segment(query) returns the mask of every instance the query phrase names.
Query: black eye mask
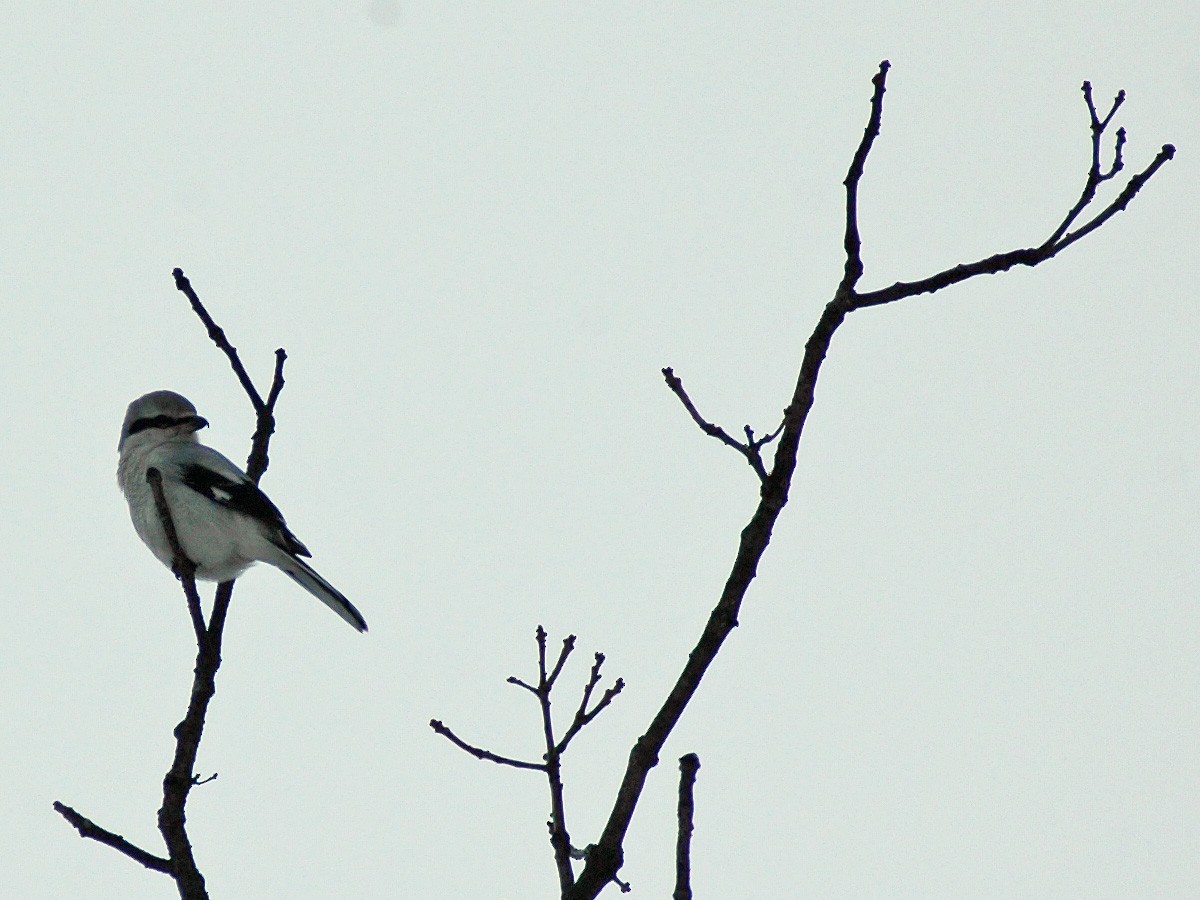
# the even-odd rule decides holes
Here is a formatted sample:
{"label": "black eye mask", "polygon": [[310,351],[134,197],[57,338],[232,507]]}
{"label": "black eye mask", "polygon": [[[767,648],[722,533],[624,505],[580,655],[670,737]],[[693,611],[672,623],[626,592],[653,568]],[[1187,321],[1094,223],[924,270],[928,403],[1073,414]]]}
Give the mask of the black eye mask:
{"label": "black eye mask", "polygon": [[208,421],[197,415],[178,417],[162,414],[157,416],[137,419],[129,426],[128,435],[130,436],[151,428],[161,428],[165,429],[183,425],[192,425],[194,431],[208,426]]}

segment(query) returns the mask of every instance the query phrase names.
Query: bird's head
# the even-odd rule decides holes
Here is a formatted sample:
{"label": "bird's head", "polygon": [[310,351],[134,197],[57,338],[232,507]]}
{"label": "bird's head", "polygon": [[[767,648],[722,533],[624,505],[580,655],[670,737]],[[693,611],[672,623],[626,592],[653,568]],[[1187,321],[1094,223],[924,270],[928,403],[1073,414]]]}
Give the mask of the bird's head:
{"label": "bird's head", "polygon": [[195,432],[207,426],[208,421],[198,415],[195,406],[180,394],[165,389],[143,395],[129,404],[122,427],[118,450],[123,453],[130,444],[152,446],[168,440],[189,437],[195,441]]}

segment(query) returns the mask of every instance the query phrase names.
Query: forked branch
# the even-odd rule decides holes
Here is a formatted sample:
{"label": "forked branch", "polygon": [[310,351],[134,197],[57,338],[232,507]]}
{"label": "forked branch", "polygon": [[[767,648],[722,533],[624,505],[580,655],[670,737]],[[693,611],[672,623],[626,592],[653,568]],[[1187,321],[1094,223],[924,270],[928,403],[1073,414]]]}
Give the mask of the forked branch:
{"label": "forked branch", "polygon": [[1133,176],[1115,198],[1081,225],[1075,225],[1093,203],[1099,185],[1121,172],[1126,139],[1123,130],[1117,134],[1112,165],[1102,168],[1100,143],[1124,97],[1119,93],[1110,111],[1102,118],[1093,105],[1090,86],[1084,86],[1091,119],[1092,159],[1079,199],[1047,240],[1036,246],[1001,253],[911,282],[899,282],[878,291],[860,292],[856,289],[864,270],[858,218],[858,194],[868,155],[880,131],[889,62],[883,61],[874,77],[870,116],[846,175],[845,263],[844,274],[805,345],[796,384],[786,409],[770,470],[755,464],[753,450],[702,418],[669,368],[663,371],[669,385],[701,429],[745,455],[762,480],[759,504],[740,536],[733,564],[717,603],[664,704],[632,748],[610,815],[598,842],[589,848],[586,865],[573,887],[563,895],[570,900],[592,900],[614,879],[623,862],[623,842],[650,770],[657,764],[662,748],[724,642],[737,624],[740,608],[788,496],[796,464],[800,437],[814,401],[817,378],[835,332],[849,312],[935,291],[979,275],[998,273],[1018,265],[1037,266],[1098,228],[1130,203],[1135,195],[1175,153],[1167,143],[1145,169]]}
{"label": "forked branch", "polygon": [[476,758],[515,768],[541,771],[546,774],[551,799],[551,813],[547,824],[561,890],[564,896],[575,883],[572,860],[582,858],[585,853],[572,847],[566,821],[564,787],[562,777],[562,757],[572,739],[604,710],[623,689],[624,683],[619,677],[594,705],[588,706],[602,677],[601,671],[605,658],[603,653],[597,653],[571,724],[561,738],[557,738],[552,713],[552,691],[575,647],[576,637],[570,634],[564,639],[556,660],[552,666],[548,666],[547,642],[549,636],[540,624],[535,634],[538,651],[538,675],[535,684],[511,675],[506,681],[529,692],[538,700],[542,724],[542,737],[545,750],[542,763],[534,763],[498,754],[465,742],[439,720],[431,720],[430,728]]}
{"label": "forked branch", "polygon": [[[173,570],[182,585],[198,646],[193,683],[185,716],[174,730],[176,744],[172,764],[163,781],[163,802],[158,812],[158,825],[169,854],[167,860],[148,853],[61,803],[56,802],[53,807],[84,836],[107,844],[149,868],[171,875],[183,900],[208,900],[204,879],[196,863],[186,827],[185,808],[191,789],[216,777],[200,779],[194,771],[209,702],[215,693],[215,679],[220,666],[223,632],[235,582],[224,582],[217,587],[211,616],[206,624],[195,582],[195,565],[183,552],[163,489],[161,473],[152,467],[146,474],[155,498],[156,508],[173,553]],[[178,289],[183,292],[218,348],[225,354],[255,410],[256,427],[251,443],[247,474],[257,485],[268,466],[268,445],[275,426],[274,409],[284,385],[283,369],[286,353],[277,349],[274,376],[265,402],[252,383],[236,351],[201,302],[180,268],[172,272]]]}

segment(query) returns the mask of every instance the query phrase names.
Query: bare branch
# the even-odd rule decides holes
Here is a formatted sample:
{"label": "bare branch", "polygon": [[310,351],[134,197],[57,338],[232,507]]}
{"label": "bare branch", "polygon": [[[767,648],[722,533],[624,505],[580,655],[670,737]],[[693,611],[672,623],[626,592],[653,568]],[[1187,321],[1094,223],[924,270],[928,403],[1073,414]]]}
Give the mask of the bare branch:
{"label": "bare branch", "polygon": [[545,680],[545,686],[547,691],[551,690],[560,673],[567,659],[573,650],[576,642],[576,636],[572,634],[567,636],[563,641],[562,649],[554,667],[550,674],[547,677],[544,672],[542,674]]}
{"label": "bare branch", "polygon": [[1053,246],[1063,237],[1081,213],[1094,199],[1099,185],[1115,176],[1123,167],[1123,148],[1127,138],[1123,127],[1117,133],[1113,163],[1107,172],[1102,172],[1101,165],[1102,142],[1105,131],[1125,99],[1125,91],[1119,91],[1108,114],[1102,120],[1098,115],[1093,99],[1091,82],[1084,80],[1082,90],[1089,114],[1091,137],[1091,162],[1080,197],[1044,245]]}
{"label": "bare branch", "polygon": [[700,764],[699,757],[694,753],[689,753],[679,759],[680,775],[678,809],[678,826],[676,856],[676,882],[672,900],[691,900],[692,894],[690,883],[690,856],[691,840],[694,829],[694,787]]}
{"label": "bare branch", "polygon": [[[603,711],[623,689],[624,683],[620,678],[603,695],[592,709],[587,707],[600,680],[604,653],[595,653],[595,660],[580,703],[571,725],[561,740],[556,740],[553,720],[551,695],[555,685],[576,645],[576,635],[569,635],[564,639],[557,659],[552,667],[547,666],[547,632],[540,624],[535,631],[538,662],[538,677],[536,686],[515,676],[509,676],[506,681],[532,693],[538,701],[542,722],[542,733],[545,749],[543,764],[536,764],[501,756],[467,743],[457,736],[439,720],[430,720],[431,728],[465,751],[481,759],[515,767],[540,770],[546,773],[551,803],[551,814],[547,824],[562,896],[567,896],[576,883],[571,860],[586,858],[586,852],[578,851],[572,846],[566,820],[564,786],[562,776],[562,757],[569,743],[579,731]],[[629,887],[615,877],[611,879],[625,890]]]}
{"label": "bare branch", "polygon": [[260,394],[255,387],[240,359],[236,349],[228,340],[222,328],[216,324],[192,288],[189,280],[181,268],[176,267],[172,272],[177,290],[185,294],[196,314],[205,325],[210,338],[227,357],[238,379],[257,412],[265,406]]}
{"label": "bare branch", "polygon": [[172,875],[172,866],[170,860],[152,854],[133,844],[120,835],[103,828],[65,804],[55,800],[53,804],[54,810],[61,814],[79,833],[81,837],[94,840],[113,848],[149,869]]}
{"label": "bare branch", "polygon": [[[1175,151],[1167,144],[1147,169],[1133,177],[1113,203],[1076,232],[1068,231],[1078,212],[1068,218],[1043,246],[1001,253],[970,264],[957,266],[919,281],[897,284],[883,290],[860,294],[854,289],[863,271],[857,216],[857,191],[868,154],[879,132],[888,63],[884,61],[874,79],[870,118],[846,177],[845,273],[832,299],[826,306],[805,346],[796,383],[775,447],[773,466],[763,479],[759,504],[742,533],[728,579],[701,635],[662,707],[630,751],[627,767],[604,830],[587,855],[587,862],[573,888],[563,895],[570,900],[592,900],[613,879],[623,863],[623,841],[649,772],[658,763],[659,753],[727,637],[737,625],[740,608],[768,544],[777,518],[786,504],[795,469],[800,437],[814,401],[816,382],[834,334],[850,311],[941,289],[977,275],[1000,272],[1017,265],[1037,265],[1094,230],[1123,208]],[[744,446],[701,418],[668,368],[663,375],[702,429],[745,454]],[[1124,97],[1120,95],[1104,120],[1094,115],[1093,134],[1104,131]],[[1102,177],[1097,149],[1088,182]],[[1123,149],[1123,135],[1117,141]]]}
{"label": "bare branch", "polygon": [[780,432],[777,431],[767,438],[756,442],[750,437],[752,433],[748,425],[745,429],[748,437],[748,443],[744,444],[731,437],[723,428],[707,421],[700,414],[687,393],[680,378],[676,376],[672,367],[666,367],[661,370],[668,387],[674,392],[698,426],[707,434],[719,440],[745,457],[760,479],[766,479],[766,471],[759,450]]}
{"label": "bare branch", "polygon": [[507,683],[515,685],[527,690],[536,696],[538,693],[538,688],[529,684],[526,682],[515,676],[510,676],[506,679]]}
{"label": "bare branch", "polygon": [[187,557],[181,546],[171,513],[164,494],[161,471],[154,467],[147,469],[146,478],[151,487],[155,502],[157,512],[173,554],[172,571],[183,586],[187,605],[198,644],[206,640],[206,628],[195,579],[196,564]]}
{"label": "bare branch", "polygon": [[469,744],[461,739],[439,720],[433,718],[429,723],[432,730],[444,737],[463,750],[479,759],[516,768],[542,771],[546,770],[546,764],[529,762],[498,755],[487,750]]}
{"label": "bare branch", "polygon": [[1117,213],[1126,209],[1134,197],[1157,171],[1168,161],[1174,158],[1176,150],[1172,144],[1164,144],[1152,162],[1141,172],[1134,176],[1116,198],[1096,216],[1080,228],[1061,237],[1054,246],[1054,250],[1047,257],[1054,255],[1097,229]]}
{"label": "bare branch", "polygon": [[861,141],[853,157],[846,178],[843,183],[846,189],[846,223],[844,241],[846,257],[843,278],[838,289],[838,296],[850,296],[864,271],[861,255],[861,240],[858,223],[858,189],[864,170],[866,160],[875,140],[880,133],[887,74],[890,68],[890,61],[883,60],[876,75],[872,79],[874,90],[871,101],[871,113]]}
{"label": "bare branch", "polygon": [[581,729],[595,719],[625,687],[623,679],[618,678],[612,687],[606,690],[599,701],[593,709],[588,710],[587,705],[595,688],[599,684],[601,668],[605,658],[604,653],[596,652],[595,661],[571,725],[557,744],[556,750],[559,755],[564,753],[571,740],[578,734]]}

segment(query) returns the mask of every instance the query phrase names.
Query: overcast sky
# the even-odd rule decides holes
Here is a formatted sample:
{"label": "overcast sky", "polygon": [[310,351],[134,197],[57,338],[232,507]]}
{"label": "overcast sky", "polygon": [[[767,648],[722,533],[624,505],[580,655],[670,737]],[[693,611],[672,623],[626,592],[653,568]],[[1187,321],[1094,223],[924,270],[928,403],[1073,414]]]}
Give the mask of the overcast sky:
{"label": "overcast sky", "polygon": [[50,807],[58,799],[157,853],[155,814],[190,685],[194,640],[178,585],[137,540],[115,481],[117,429],[129,400],[158,387],[184,392],[212,423],[205,440],[244,461],[254,420],[247,400],[169,277],[181,265],[265,388],[277,346],[291,355],[265,487],[314,554],[314,565],[360,607],[372,629],[362,637],[273,569],[253,570],[238,583],[199,769],[221,777],[195,791],[187,811],[197,858],[215,898],[556,897],[543,780],[474,760],[429,731],[432,716],[498,753],[537,758],[540,722],[534,701],[504,678],[535,676],[534,627],[580,638],[558,708],[566,717],[597,649],[629,687],[567,754],[568,822],[577,845],[598,837],[629,751],[676,677],[718,594],[758,491],[750,468],[691,424],[658,372],[673,365],[704,413],[735,431],[777,425],[807,337],[841,275],[841,181],[864,124],[878,61],[892,60],[883,126],[861,190],[866,289],[1045,239],[1077,196],[1090,154],[1082,80],[1105,102],[1124,87],[1129,167],[1140,170],[1168,140],[1180,153],[1121,216],[1052,262],[852,316],[835,338],[803,440],[795,486],[740,621],[653,773],[628,837],[623,875],[641,899],[671,894],[678,756],[700,754],[694,861],[697,897],[1194,897],[1200,895],[1198,336],[1200,9],[1195,3],[952,3],[746,4],[76,3],[10,0],[0,14],[0,324],[6,429],[1,444],[6,627],[0,642],[0,893],[9,898],[171,898],[172,883],[74,832]]}

